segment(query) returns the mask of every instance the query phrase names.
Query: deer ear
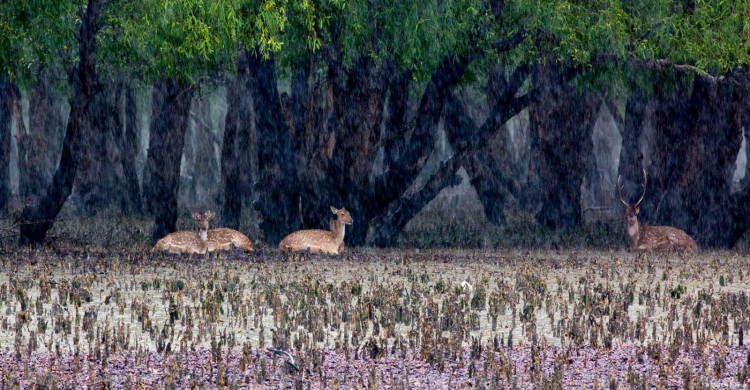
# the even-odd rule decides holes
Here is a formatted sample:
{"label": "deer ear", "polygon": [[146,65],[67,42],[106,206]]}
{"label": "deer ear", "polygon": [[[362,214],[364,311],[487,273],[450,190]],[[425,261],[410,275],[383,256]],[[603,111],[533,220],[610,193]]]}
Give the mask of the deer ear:
{"label": "deer ear", "polygon": [[331,206],[330,207],[330,208],[333,214],[336,214],[338,210],[335,207]]}
{"label": "deer ear", "polygon": [[205,213],[205,217],[210,220],[211,218],[212,220],[215,216],[215,213],[212,211],[208,211]]}
{"label": "deer ear", "polygon": [[640,207],[639,205],[635,207],[634,210],[635,215],[638,215],[639,213]]}
{"label": "deer ear", "polygon": [[195,220],[200,219],[201,215],[200,213],[194,212],[192,214],[192,218]]}

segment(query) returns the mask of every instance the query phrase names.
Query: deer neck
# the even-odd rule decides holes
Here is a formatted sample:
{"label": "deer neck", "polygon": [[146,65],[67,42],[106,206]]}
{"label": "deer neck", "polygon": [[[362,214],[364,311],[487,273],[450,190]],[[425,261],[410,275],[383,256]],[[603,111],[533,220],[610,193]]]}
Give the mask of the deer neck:
{"label": "deer neck", "polygon": [[200,239],[202,242],[206,242],[207,240],[207,231],[200,231],[199,234]]}
{"label": "deer neck", "polygon": [[632,246],[637,246],[639,242],[640,236],[640,227],[638,222],[637,221],[632,225],[628,225],[627,230],[628,228],[628,235],[631,242]]}
{"label": "deer neck", "polygon": [[345,225],[337,219],[337,220],[333,221],[331,227],[331,235],[334,240],[338,241],[343,242],[343,241],[345,234]]}

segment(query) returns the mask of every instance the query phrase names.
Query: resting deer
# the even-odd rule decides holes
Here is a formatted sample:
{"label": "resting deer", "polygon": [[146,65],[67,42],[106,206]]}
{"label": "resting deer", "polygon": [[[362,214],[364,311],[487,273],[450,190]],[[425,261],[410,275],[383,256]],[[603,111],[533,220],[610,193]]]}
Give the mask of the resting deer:
{"label": "resting deer", "polygon": [[644,168],[643,193],[633,207],[626,202],[622,194],[622,187],[620,184],[620,176],[618,176],[617,186],[621,202],[625,205],[626,217],[629,239],[633,248],[642,250],[657,249],[670,249],[668,248],[680,249],[687,252],[691,252],[699,248],[694,240],[686,233],[682,230],[673,227],[665,226],[640,226],[637,217],[639,213],[639,206],[645,196],[646,192],[647,175]]}
{"label": "resting deer", "polygon": [[324,230],[302,230],[292,233],[287,236],[279,243],[279,251],[301,251],[308,250],[311,252],[319,252],[331,254],[338,254],[343,244],[345,233],[345,225],[354,223],[350,214],[345,208],[337,209],[331,206],[331,211],[337,215],[337,219],[330,222],[330,231]]}
{"label": "resting deer", "polygon": [[205,215],[198,213],[193,213],[193,218],[195,226],[195,231],[180,231],[169,234],[157,241],[151,252],[160,251],[167,251],[171,253],[205,254],[208,247],[206,243],[209,224],[209,218]]}
{"label": "resting deer", "polygon": [[[234,248],[242,248],[248,251],[254,251],[253,245],[249,238],[240,232],[236,230],[228,228],[215,228],[207,231],[207,251],[212,252],[218,250],[231,250]],[[203,216],[209,220],[213,219],[216,214],[212,211],[207,211]]]}

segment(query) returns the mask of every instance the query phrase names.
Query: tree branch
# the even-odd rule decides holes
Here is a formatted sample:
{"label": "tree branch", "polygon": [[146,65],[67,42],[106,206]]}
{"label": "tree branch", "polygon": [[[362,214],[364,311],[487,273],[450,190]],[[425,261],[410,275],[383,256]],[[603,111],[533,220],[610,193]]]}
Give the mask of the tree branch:
{"label": "tree branch", "polygon": [[[506,99],[509,99],[514,96],[523,84],[528,77],[531,71],[531,67],[527,65],[519,65],[513,72],[510,77],[506,88],[507,94],[503,97]],[[508,94],[512,94],[508,96]]]}
{"label": "tree branch", "polygon": [[[643,69],[655,69],[657,70],[672,69],[679,72],[690,73],[694,73],[704,78],[711,83],[729,82],[740,85],[740,81],[733,75],[727,76],[722,75],[718,76],[713,75],[693,65],[675,63],[669,59],[658,59],[640,60],[629,54],[626,58],[627,61]],[[620,59],[613,55],[604,55],[599,58],[599,61],[603,63],[612,62],[618,62]]]}
{"label": "tree branch", "polygon": [[446,123],[451,115],[454,121],[466,127],[458,131],[462,134],[469,134],[465,142],[453,144],[454,154],[440,164],[439,168],[422,187],[410,193],[405,194],[391,202],[382,214],[373,220],[372,227],[373,236],[367,238],[368,245],[383,246],[392,244],[398,231],[431,200],[435,198],[442,189],[450,185],[457,185],[461,183],[455,177],[456,171],[470,159],[489,139],[497,128],[529,105],[530,93],[513,99],[505,105],[501,98],[483,125],[478,129],[471,121],[455,95],[451,94],[451,104],[447,104],[449,111],[446,115]]}
{"label": "tree branch", "polygon": [[513,49],[522,43],[526,36],[526,29],[521,29],[512,36],[501,41],[496,42],[491,46],[498,54],[503,53],[509,51]]}

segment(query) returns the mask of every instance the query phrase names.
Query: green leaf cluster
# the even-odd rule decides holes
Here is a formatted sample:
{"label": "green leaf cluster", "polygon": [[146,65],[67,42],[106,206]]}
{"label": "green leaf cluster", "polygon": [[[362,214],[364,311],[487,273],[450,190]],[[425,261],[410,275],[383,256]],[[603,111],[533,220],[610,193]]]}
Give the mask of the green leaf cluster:
{"label": "green leaf cluster", "polygon": [[145,0],[124,3],[118,13],[110,15],[104,35],[107,43],[112,44],[102,53],[109,59],[108,63],[114,63],[126,68],[130,66],[138,74],[143,74],[148,81],[158,77],[164,77],[192,81],[208,71],[219,70],[225,67],[232,54],[232,43],[236,38],[238,19],[231,4],[222,1],[218,2],[195,0]]}
{"label": "green leaf cluster", "polygon": [[722,74],[750,64],[750,1],[728,1],[724,0],[714,1],[698,0],[692,3],[693,7],[686,8],[670,1],[643,1],[635,5],[639,7],[632,11],[630,21],[636,34],[631,38],[635,46],[634,55],[641,59],[666,58],[675,63],[689,64],[712,74]]}
{"label": "green leaf cluster", "polygon": [[8,1],[0,2],[0,74],[24,86],[30,83],[43,71],[65,69],[76,60],[77,48],[73,32],[79,27],[80,20],[75,13],[75,3],[70,1],[42,0],[29,0],[25,1]]}
{"label": "green leaf cluster", "polygon": [[[413,72],[415,79],[425,79],[445,56],[482,53],[511,67],[520,63],[556,62],[563,66],[608,67],[612,62],[624,68],[629,63],[668,58],[672,63],[687,64],[712,74],[721,74],[750,65],[750,1],[698,0],[680,2],[657,0],[505,0],[502,14],[493,14],[493,0],[219,0],[111,0],[106,3],[101,31],[98,36],[100,73],[132,75],[147,82],[163,76],[194,82],[200,78],[233,70],[238,53],[247,49],[263,57],[277,51],[283,65],[292,68],[308,65],[309,54],[336,50],[346,67],[362,56],[390,62]],[[32,80],[41,71],[52,69],[70,70],[77,57],[76,33],[86,1],[58,0],[0,1],[0,72],[14,80]],[[519,32],[526,31],[526,37],[521,45],[508,52],[496,54],[492,45]]]}
{"label": "green leaf cluster", "polygon": [[366,56],[379,61],[391,61],[401,68],[411,70],[418,79],[429,75],[443,56],[464,52],[472,48],[471,37],[478,35],[477,31],[489,27],[489,15],[483,2],[478,0],[435,0],[413,1],[387,0],[303,0],[289,3],[289,28],[284,32],[285,48],[282,52],[284,64],[295,66],[301,64],[310,53],[322,50],[337,50],[345,68],[349,67],[359,58]]}

